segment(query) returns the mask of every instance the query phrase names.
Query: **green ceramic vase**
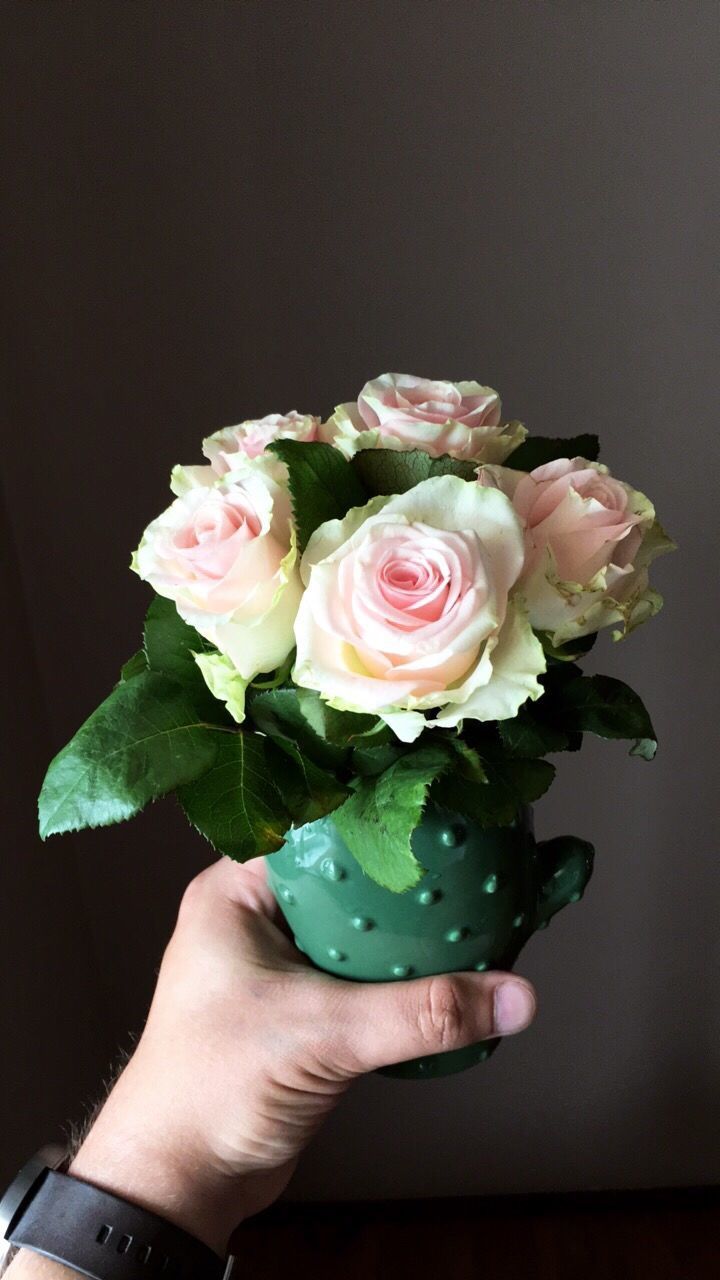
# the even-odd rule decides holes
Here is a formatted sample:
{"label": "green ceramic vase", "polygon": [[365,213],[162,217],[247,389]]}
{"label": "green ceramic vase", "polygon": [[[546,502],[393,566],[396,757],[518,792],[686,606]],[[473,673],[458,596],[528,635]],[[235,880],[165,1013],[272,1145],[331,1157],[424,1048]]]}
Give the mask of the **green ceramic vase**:
{"label": "green ceramic vase", "polygon": [[[267,858],[269,881],[299,947],[319,969],[357,981],[399,980],[458,970],[510,969],[531,933],[546,926],[558,909],[580,898],[592,871],[592,849],[566,837],[536,843],[529,809],[513,827],[483,829],[439,808],[429,807],[412,838],[413,851],[426,872],[417,888],[399,895],[382,888],[364,874],[328,816],[290,832],[282,849]],[[497,1040],[388,1067],[384,1073],[405,1078],[432,1078],[456,1072],[485,1060],[497,1045]]]}

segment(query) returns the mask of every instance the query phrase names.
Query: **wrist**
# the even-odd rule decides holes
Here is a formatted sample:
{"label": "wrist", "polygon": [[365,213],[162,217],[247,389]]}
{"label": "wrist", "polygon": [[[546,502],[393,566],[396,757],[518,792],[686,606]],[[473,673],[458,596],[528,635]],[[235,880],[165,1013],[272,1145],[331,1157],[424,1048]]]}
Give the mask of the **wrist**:
{"label": "wrist", "polygon": [[222,1257],[226,1256],[232,1231],[247,1214],[243,1181],[217,1168],[209,1150],[187,1127],[174,1123],[164,1107],[159,1110],[153,1107],[132,1070],[132,1061],[117,1083],[70,1165],[68,1173],[155,1213],[202,1241]]}

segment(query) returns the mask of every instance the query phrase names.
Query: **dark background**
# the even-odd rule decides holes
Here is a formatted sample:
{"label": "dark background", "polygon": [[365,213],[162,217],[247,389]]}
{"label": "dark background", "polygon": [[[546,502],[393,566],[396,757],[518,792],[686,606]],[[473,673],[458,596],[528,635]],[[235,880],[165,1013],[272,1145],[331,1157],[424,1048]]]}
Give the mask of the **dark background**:
{"label": "dark background", "polygon": [[621,744],[599,744],[563,763],[554,791],[537,809],[541,836],[572,830],[596,841],[598,868],[586,900],[530,945],[520,968],[538,983],[542,1004],[538,1026],[470,1075],[416,1086],[375,1078],[363,1083],[308,1156],[293,1189],[297,1196],[412,1196],[717,1182],[720,1167],[717,792],[717,274],[718,9],[714,1],[368,0],[242,0],[8,0],[1,6],[6,174],[2,462],[8,525],[4,561],[5,692],[11,699],[3,775],[9,837],[0,863],[3,1174],[93,1095],[117,1048],[138,1029],[182,885],[212,855],[167,802],[127,827],[39,844],[34,832],[34,799],[47,761],[109,689],[136,644],[148,595],[126,566],[144,526],[167,502],[170,465],[199,460],[200,438],[223,425],[270,411],[328,412],[385,369],[482,381],[501,389],[507,412],[544,434],[599,430],[613,472],[649,492],[681,549],[654,574],[669,603],[663,615],[619,648],[602,639],[594,665],[633,683],[649,703],[662,744],[654,765],[628,759]]}

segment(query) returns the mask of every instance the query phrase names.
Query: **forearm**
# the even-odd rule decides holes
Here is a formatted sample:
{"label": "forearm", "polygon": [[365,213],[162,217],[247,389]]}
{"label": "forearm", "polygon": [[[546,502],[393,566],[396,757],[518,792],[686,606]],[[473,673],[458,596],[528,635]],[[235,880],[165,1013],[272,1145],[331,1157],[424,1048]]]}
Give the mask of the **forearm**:
{"label": "forearm", "polygon": [[[71,1163],[69,1173],[156,1214],[201,1240],[221,1255],[225,1253],[232,1224],[224,1213],[224,1181],[198,1152],[192,1136],[177,1125],[167,1128],[156,1123],[157,1103],[147,1087],[142,1061],[132,1059],[118,1081]],[[237,1183],[233,1183],[233,1192],[237,1195]]]}
{"label": "forearm", "polygon": [[[167,1132],[162,1141],[153,1136],[155,1129],[147,1120],[153,1101],[145,1085],[143,1064],[130,1060],[73,1154],[66,1173],[151,1212],[207,1244],[220,1256],[225,1256],[232,1228],[245,1216],[240,1182],[217,1176],[178,1131]],[[30,1249],[20,1249],[4,1273],[11,1280],[22,1280],[23,1276],[37,1280],[77,1280],[77,1272]]]}

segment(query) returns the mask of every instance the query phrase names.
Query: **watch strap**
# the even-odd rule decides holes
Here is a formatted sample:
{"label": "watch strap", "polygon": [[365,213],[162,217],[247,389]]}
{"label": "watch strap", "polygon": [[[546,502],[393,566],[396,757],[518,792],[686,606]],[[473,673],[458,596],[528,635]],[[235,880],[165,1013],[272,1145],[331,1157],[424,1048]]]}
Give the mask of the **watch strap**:
{"label": "watch strap", "polygon": [[136,1280],[140,1277],[160,1277],[164,1280],[221,1280],[227,1265],[213,1250],[184,1231],[154,1214],[77,1178],[47,1169],[36,1179],[33,1197],[11,1224],[5,1238],[13,1245],[35,1251],[96,1280]]}

